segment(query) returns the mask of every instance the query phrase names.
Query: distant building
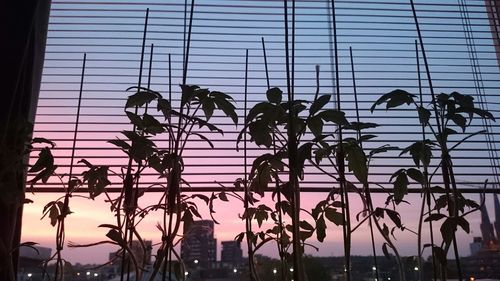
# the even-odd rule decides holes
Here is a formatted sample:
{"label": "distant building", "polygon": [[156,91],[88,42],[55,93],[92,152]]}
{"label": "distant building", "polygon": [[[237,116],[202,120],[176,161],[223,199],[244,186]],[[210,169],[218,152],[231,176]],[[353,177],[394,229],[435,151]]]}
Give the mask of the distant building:
{"label": "distant building", "polygon": [[469,244],[470,250],[471,251],[471,255],[475,255],[476,254],[483,248],[483,244],[482,239],[481,237],[474,237],[473,240],[473,242]]}
{"label": "distant building", "polygon": [[51,255],[51,248],[37,246],[29,247],[25,246],[21,246],[19,249],[19,253],[20,263],[23,264],[24,262],[28,262],[31,261],[39,263],[39,262],[44,261],[50,259]]}
{"label": "distant building", "polygon": [[[500,278],[500,272],[497,267],[500,263],[500,244],[497,238],[500,230],[500,206],[497,195],[494,195],[495,215],[496,219],[495,224],[495,231],[491,222],[487,211],[484,205],[480,207],[481,217],[481,222],[480,226],[482,237],[474,237],[473,243],[470,244],[471,256],[467,257],[461,258],[461,262],[463,266],[463,272],[467,278],[475,277],[476,279],[481,278]],[[481,200],[484,200],[484,195],[481,195]],[[497,237],[495,237],[495,232],[497,232]]]}
{"label": "distant building", "polygon": [[216,240],[214,237],[214,222],[210,220],[202,220],[198,221],[195,221],[190,225],[188,229],[184,228],[184,238],[181,243],[181,258],[188,267],[198,267],[202,269],[209,269],[214,267],[216,263]]}
{"label": "distant building", "polygon": [[[489,248],[493,247],[497,244],[497,240],[495,236],[494,231],[493,225],[490,220],[486,207],[484,205],[480,207],[481,218],[481,222],[480,226],[482,237],[483,245],[485,248]],[[484,195],[481,194],[481,200],[484,201]],[[498,217],[497,220],[499,219]]]}
{"label": "distant building", "polygon": [[44,262],[50,259],[52,250],[49,248],[37,246],[30,247],[24,246],[19,247],[19,266],[17,280],[42,280],[42,266]]}
{"label": "distant building", "polygon": [[494,194],[494,204],[495,216],[496,220],[494,224],[497,237],[497,239],[499,239],[500,241],[500,203],[497,194]]}
{"label": "distant building", "polygon": [[243,256],[241,246],[241,242],[232,240],[233,241],[222,241],[221,243],[222,247],[221,252],[221,260],[222,266],[234,267],[237,266],[241,265]]}
{"label": "distant building", "polygon": [[[143,240],[144,248],[138,240],[133,240],[130,246],[131,251],[136,260],[139,265],[151,265],[152,240]],[[109,272],[109,275],[113,275],[120,271],[121,265],[122,251],[116,251],[118,252],[113,252],[109,254],[109,259],[112,263],[114,270],[114,272]]]}

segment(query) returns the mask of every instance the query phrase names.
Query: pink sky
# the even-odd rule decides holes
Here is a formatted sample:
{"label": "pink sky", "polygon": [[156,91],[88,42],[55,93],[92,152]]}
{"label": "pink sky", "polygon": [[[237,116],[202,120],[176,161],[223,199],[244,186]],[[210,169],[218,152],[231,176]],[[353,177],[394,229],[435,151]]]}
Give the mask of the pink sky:
{"label": "pink sky", "polygon": [[[106,223],[114,223],[113,215],[109,210],[109,206],[100,199],[104,197],[100,197],[94,201],[80,198],[72,198],[70,205],[73,213],[66,218],[66,242],[89,243],[105,240],[106,228],[99,228],[98,225]],[[27,195],[36,202],[25,206],[24,215],[22,240],[36,242],[43,246],[54,248],[55,234],[55,228],[51,226],[48,219],[40,220],[43,207],[46,203],[56,198],[56,194],[39,194],[33,195]],[[231,240],[244,229],[244,223],[237,217],[244,209],[237,203],[218,202],[216,206],[216,218],[221,224],[215,226],[215,234],[218,241]],[[71,262],[90,263],[103,263],[107,261],[108,253],[117,249],[117,247],[110,245],[87,248],[70,248],[66,246],[62,255]],[[332,224],[328,224],[326,240],[321,244],[314,239],[310,241],[319,248],[319,252],[309,248],[308,253],[320,256],[343,255],[342,240],[342,227],[336,227]],[[371,255],[367,223],[354,232],[353,237],[352,251],[353,255]],[[161,219],[161,215],[152,213],[139,225],[139,230],[143,237],[156,243],[160,242],[160,235],[155,226]],[[469,217],[472,231],[470,236],[459,230],[458,235],[461,256],[465,256],[469,254],[468,244],[472,241],[472,236],[480,236],[479,227],[479,214],[474,214]],[[396,243],[403,255],[414,255],[416,250],[416,236],[407,232],[396,232],[397,239]],[[418,209],[411,207],[402,207],[400,211],[404,224],[415,231],[418,220]],[[309,209],[323,195],[319,194],[304,193],[303,198],[303,207]],[[260,253],[276,257],[275,245],[271,245],[261,249]],[[143,197],[143,202],[153,202],[160,194],[155,193]],[[205,219],[209,219],[207,208],[202,207],[200,201],[200,210]],[[377,252],[382,256],[381,245],[381,240],[377,238],[378,246]],[[354,195],[351,195],[352,200],[355,206],[359,205]],[[411,195],[410,199],[417,199],[417,195]],[[217,251],[220,256],[220,244]],[[264,227],[270,227],[265,222]],[[381,196],[375,196],[378,200]],[[256,222],[253,227],[257,227]]]}

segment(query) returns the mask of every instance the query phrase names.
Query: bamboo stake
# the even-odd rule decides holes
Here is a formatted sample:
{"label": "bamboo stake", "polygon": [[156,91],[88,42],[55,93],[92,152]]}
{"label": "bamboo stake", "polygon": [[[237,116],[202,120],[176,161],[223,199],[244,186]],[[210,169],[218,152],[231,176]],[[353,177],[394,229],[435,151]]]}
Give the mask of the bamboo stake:
{"label": "bamboo stake", "polygon": [[[279,233],[277,234],[278,244],[278,249],[280,258],[280,262],[281,270],[280,269],[281,280],[284,281],[286,280],[286,261],[284,255],[285,250],[281,239],[282,235],[283,227],[283,215],[281,209],[282,208],[278,208],[278,213]],[[270,89],[270,82],[268,68],[266,50],[265,44],[264,37],[261,37],[262,46],[264,59],[266,79],[267,85],[267,89]],[[277,194],[277,202],[280,207],[282,202],[281,192],[279,184],[279,178],[277,178],[275,187]],[[276,147],[276,135],[274,130],[272,134],[273,152],[275,156],[277,152]]]}
{"label": "bamboo stake", "polygon": [[[130,246],[132,242],[133,231],[129,231],[130,227],[133,227],[134,221],[133,214],[130,213],[134,208],[135,199],[134,192],[133,188],[134,178],[132,174],[132,167],[133,161],[132,157],[129,157],[126,171],[126,175],[124,181],[124,195],[125,221],[124,237],[128,242]],[[141,54],[139,70],[138,85],[139,90],[141,86],[143,66],[144,61],[145,45],[149,15],[149,7],[146,11],[146,13],[142,41]],[[130,262],[129,258],[125,258],[125,251],[123,251],[122,259],[121,274],[120,280],[123,281],[125,266],[126,261],[127,273],[127,280],[131,279],[130,278]],[[135,133],[136,127],[134,124],[133,129]],[[135,111],[136,115],[138,110],[136,106]],[[136,189],[137,195],[139,191]],[[120,216],[117,214],[117,218]]]}
{"label": "bamboo stake", "polygon": [[266,50],[265,44],[264,37],[261,37],[262,46],[263,52],[264,61],[265,69],[266,79],[267,85],[267,89],[270,89],[270,83],[268,67],[267,59]]}
{"label": "bamboo stake", "polygon": [[83,59],[78,102],[77,109],[74,132],[72,143],[72,148],[71,153],[68,184],[65,196],[64,197],[63,207],[60,213],[64,214],[58,221],[56,236],[56,242],[57,260],[55,266],[55,280],[63,280],[64,276],[64,268],[62,268],[63,272],[59,275],[59,271],[63,265],[62,261],[61,252],[64,248],[65,234],[65,220],[69,207],[69,199],[72,193],[71,182],[73,175],[74,158],[75,154],[77,138],[82,99],[84,79],[85,74],[86,58],[86,53],[84,53]]}
{"label": "bamboo stake", "polygon": [[[427,207],[429,215],[431,212],[431,202],[429,177],[428,170],[428,166],[424,164],[423,167],[423,171],[425,183],[424,188],[424,196],[422,204],[427,203]],[[420,102],[420,106],[423,107],[423,97],[422,84],[420,70],[420,62],[418,48],[418,42],[419,41],[415,40],[415,44],[416,60],[418,79],[418,83]],[[419,244],[418,248],[419,254],[418,253],[419,261],[420,275],[420,279],[423,280],[423,267],[421,264],[421,259],[422,251],[421,244],[421,238],[419,234]],[[432,260],[433,272],[433,280],[436,281],[437,279],[437,270],[434,252],[431,247]],[[431,241],[431,245],[434,246],[433,224],[432,221],[429,221],[430,237]],[[426,135],[425,124],[422,124],[421,128],[422,130],[422,141],[426,141]],[[423,216],[423,205],[420,219],[422,222]],[[421,228],[419,226],[419,231]],[[420,221],[420,225],[422,224]]]}
{"label": "bamboo stake", "polygon": [[[343,226],[344,245],[345,265],[345,276],[347,281],[351,281],[351,276],[350,272],[351,268],[350,261],[350,225],[349,202],[348,193],[346,189],[345,168],[343,147],[342,144],[343,140],[342,127],[338,126],[339,148],[337,154],[337,160],[338,166],[340,191],[344,221]],[[335,0],[331,0],[332,13],[333,33],[334,37],[335,71],[336,88],[337,106],[337,110],[341,111],[340,87],[339,82],[340,82],[339,75],[338,47],[336,17]]]}
{"label": "bamboo stake", "polygon": [[[458,196],[458,192],[455,181],[450,157],[446,142],[441,137],[443,128],[437,112],[436,100],[429,67],[422,36],[415,7],[413,0],[410,0],[413,16],[415,23],[419,40],[427,76],[430,89],[438,133],[439,138],[438,141],[440,143],[442,163],[441,167],[448,205],[449,213],[450,217],[458,217],[458,210],[456,207],[452,208],[452,202],[457,202]],[[452,240],[457,270],[459,277],[459,281],[463,281],[458,249],[455,232],[453,232]],[[446,269],[442,269],[442,278],[446,278]],[[447,253],[449,245],[446,245],[445,253]],[[449,196],[452,191],[453,199]]]}
{"label": "bamboo stake", "polygon": [[[164,243],[166,243],[164,247],[163,268],[162,281],[166,281],[167,269],[167,261],[168,263],[168,280],[172,281],[172,250],[171,246],[173,241],[171,241],[172,225],[172,216],[170,215],[169,217],[168,230],[166,225],[167,209],[168,200],[167,195],[168,190],[165,190],[164,199],[164,206],[165,204],[164,212],[163,225],[164,223],[163,231],[166,232],[165,239]],[[168,99],[170,104],[172,105],[172,84],[171,61],[171,55],[169,52],[168,57],[168,92],[169,96]],[[173,147],[173,139],[169,136],[168,147],[169,149]],[[171,123],[171,118],[169,117],[167,122]]]}
{"label": "bamboo stake", "polygon": [[[293,251],[293,280],[300,281],[304,280],[304,274],[302,260],[302,251],[300,241],[300,230],[299,226],[300,220],[300,187],[298,177],[298,171],[296,170],[298,142],[296,133],[294,129],[294,120],[297,114],[292,106],[294,100],[293,89],[293,82],[291,79],[290,64],[289,38],[288,23],[288,9],[287,0],[284,0],[284,13],[285,35],[286,70],[288,98],[288,101],[290,105],[290,109],[288,122],[289,128],[287,131],[288,137],[288,159],[290,164],[289,175],[289,182],[293,190],[292,205],[292,219],[293,237],[292,241]],[[295,11],[295,1],[292,0],[292,21],[296,20],[294,17]],[[296,25],[292,22],[292,28]],[[292,36],[296,35],[292,30]],[[292,38],[292,43],[294,43],[294,38]],[[291,54],[294,55],[293,49]],[[292,58],[292,62],[294,62],[294,58]]]}
{"label": "bamboo stake", "polygon": [[[356,118],[358,123],[360,123],[359,105],[358,100],[356,83],[352,47],[349,47],[350,54],[351,70],[355,102]],[[379,271],[375,243],[373,228],[372,219],[371,214],[368,219],[370,231],[372,250],[375,269],[375,276],[376,280],[379,280]],[[372,202],[371,195],[368,184],[364,183],[363,186],[364,191],[367,202],[367,205],[369,213],[373,213],[373,206]],[[363,144],[361,140],[361,130],[357,130],[357,136],[361,149],[363,148]]]}
{"label": "bamboo stake", "polygon": [[[254,259],[254,253],[251,239],[248,234],[252,230],[251,218],[247,216],[245,219],[245,227],[247,232],[246,234],[248,257],[248,263],[250,275],[250,280],[254,281],[257,279],[255,270]],[[243,136],[244,142],[244,207],[246,211],[249,207],[249,192],[250,192],[248,183],[247,156],[247,136],[246,131]],[[246,49],[245,58],[244,98],[244,115],[245,117],[247,112],[248,92],[248,49]]]}
{"label": "bamboo stake", "polygon": [[189,59],[189,55],[191,39],[192,29],[193,16],[194,12],[195,0],[191,0],[191,6],[188,29],[187,40],[185,48],[185,53],[184,62],[183,73],[182,80],[183,78],[182,84],[185,85],[186,83],[188,67]]}

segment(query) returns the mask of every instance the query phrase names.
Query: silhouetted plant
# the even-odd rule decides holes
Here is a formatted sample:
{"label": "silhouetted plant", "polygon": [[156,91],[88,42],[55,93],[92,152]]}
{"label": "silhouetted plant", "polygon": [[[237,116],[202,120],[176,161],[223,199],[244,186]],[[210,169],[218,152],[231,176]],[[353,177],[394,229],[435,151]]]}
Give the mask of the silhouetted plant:
{"label": "silhouetted plant", "polygon": [[[300,206],[300,191],[299,182],[304,176],[305,161],[312,159],[312,148],[315,142],[301,140],[308,130],[316,135],[321,135],[325,123],[341,125],[347,123],[343,113],[332,109],[323,109],[330,99],[330,95],[316,96],[312,103],[302,100],[282,101],[283,92],[277,88],[271,88],[266,93],[267,101],[256,104],[248,113],[245,120],[245,126],[238,138],[238,143],[247,128],[251,137],[250,141],[254,142],[259,146],[270,148],[275,144],[277,153],[267,153],[257,157],[254,161],[250,175],[250,186],[251,190],[263,196],[265,191],[269,189],[269,185],[274,181],[280,182],[279,189],[274,192],[281,192],[284,198],[282,205],[276,207],[291,218],[291,224],[285,226],[280,233],[282,237],[291,237],[291,243],[297,243],[291,257],[301,259],[305,242],[314,232],[314,227],[305,221],[300,219],[300,214],[302,210]],[[285,170],[289,177],[286,181],[279,177],[279,173],[283,174]],[[290,140],[289,134],[293,134],[296,141]],[[273,143],[273,134],[277,139]],[[293,268],[300,273],[301,269]],[[286,230],[290,231],[291,235],[287,234]]]}
{"label": "silhouetted plant", "polygon": [[[54,180],[58,181],[65,192],[64,195],[44,205],[42,218],[49,217],[51,226],[56,227],[56,251],[48,260],[44,261],[44,267],[45,269],[50,261],[55,261],[55,265],[54,280],[63,280],[66,271],[71,270],[71,264],[63,258],[61,252],[65,245],[65,223],[66,217],[72,213],[69,206],[70,199],[73,195],[73,192],[82,185],[82,181],[77,177],[64,174],[58,174],[57,171],[58,166],[55,164],[51,149],[55,148],[55,143],[43,138],[34,138],[32,143],[41,143],[49,146],[40,148],[36,162],[30,168],[28,172],[33,174],[33,178],[27,182],[32,186],[40,182],[44,184],[48,182],[50,178],[57,178]],[[29,149],[32,149],[31,144]]]}
{"label": "silhouetted plant", "polygon": [[[362,147],[363,142],[376,137],[374,134],[363,134],[362,131],[378,127],[375,123],[357,121],[341,126],[345,131],[352,130],[356,132],[356,138],[348,137],[331,144],[325,139],[318,143],[313,164],[331,178],[338,182],[341,181],[338,175],[339,168],[335,159],[339,157],[345,157],[348,169],[355,177],[362,186],[362,188],[358,188],[355,183],[349,180],[344,180],[348,191],[359,195],[364,207],[355,217],[359,223],[354,227],[350,229],[349,236],[364,223],[373,218],[373,222],[385,241],[382,248],[385,255],[389,257],[387,247],[391,248],[395,254],[401,280],[403,280],[402,276],[403,270],[399,253],[391,238],[395,228],[403,228],[400,216],[394,207],[390,208],[391,199],[387,200],[385,208],[374,206],[369,191],[370,186],[369,175],[369,169],[372,159],[378,154],[393,150],[398,148],[389,145],[385,145],[369,150],[366,154]],[[317,225],[318,238],[324,238],[326,226],[322,217],[323,215],[338,226],[346,223],[345,215],[347,206],[340,201],[340,193],[332,191],[325,200],[319,202],[312,212],[315,217]],[[386,223],[381,221],[386,215],[392,222],[395,225],[391,230]],[[325,167],[320,163],[325,160],[328,160],[326,166],[335,168],[333,172],[327,171]],[[344,154],[339,154],[340,150]],[[347,236],[343,239],[349,239]]]}
{"label": "silhouetted plant", "polygon": [[[430,109],[416,103],[416,96],[406,91],[398,89],[384,95],[377,100],[371,109],[373,111],[377,105],[386,104],[386,109],[396,108],[406,104],[415,106],[421,124],[429,129],[435,140],[427,139],[415,142],[402,150],[401,155],[409,154],[417,168],[428,168],[433,157],[433,150],[440,150],[439,162],[435,171],[427,177],[421,170],[414,168],[400,169],[393,174],[392,178],[395,178],[393,199],[398,204],[403,201],[408,189],[409,179],[421,185],[423,193],[428,192],[432,195],[434,207],[430,213],[426,214],[425,221],[437,222],[442,221],[440,228],[442,240],[441,245],[425,245],[432,248],[433,254],[439,261],[441,265],[441,278],[446,278],[447,253],[451,245],[456,243],[455,237],[458,227],[469,233],[471,228],[465,216],[479,209],[479,205],[475,202],[465,198],[458,189],[454,173],[451,153],[460,145],[469,139],[485,131],[481,131],[470,133],[465,132],[475,117],[494,120],[493,115],[489,112],[476,107],[472,96],[462,94],[455,92],[448,94],[442,93],[430,102]],[[441,167],[444,187],[432,186],[431,181],[436,174]],[[451,146],[449,136],[456,136],[460,138]],[[436,119],[436,123],[431,123],[431,118],[433,114]],[[436,198],[433,194],[442,193]],[[442,208],[447,213],[441,213]],[[419,255],[422,250],[419,246]],[[462,132],[456,131],[457,127]]]}
{"label": "silhouetted plant", "polygon": [[[170,101],[163,99],[159,93],[146,88],[130,88],[136,92],[128,98],[125,108],[136,108],[135,112],[125,110],[126,114],[136,130],[122,132],[126,139],[117,139],[108,141],[118,147],[129,156],[137,168],[134,173],[126,172],[131,170],[127,166],[119,176],[123,181],[123,188],[121,193],[117,198],[108,200],[117,219],[116,225],[100,225],[110,229],[107,236],[112,242],[121,246],[123,251],[130,252],[128,245],[135,238],[145,247],[141,237],[136,229],[137,223],[136,218],[143,218],[151,211],[160,210],[164,211],[163,222],[157,226],[162,235],[162,242],[156,256],[150,280],[159,272],[166,263],[171,252],[180,260],[180,256],[175,252],[174,247],[179,241],[179,231],[182,224],[183,230],[188,230],[195,217],[201,218],[196,204],[192,199],[202,199],[208,206],[209,198],[202,194],[195,194],[189,195],[182,194],[182,185],[190,185],[183,179],[184,163],[182,156],[191,137],[198,137],[214,148],[209,138],[201,132],[194,131],[196,125],[199,129],[206,128],[208,133],[223,133],[221,129],[209,122],[215,110],[220,110],[236,124],[237,118],[231,97],[223,93],[200,88],[197,86],[181,85],[182,94],[178,111],[173,108]],[[92,199],[105,191],[105,186],[111,182],[107,179],[109,167],[92,165],[87,161],[83,162],[90,168],[83,173]],[[139,208],[138,200],[148,189],[154,186],[164,187],[164,191],[156,205]],[[143,189],[139,187],[141,175],[146,169],[152,169],[157,172],[160,180],[157,184]],[[168,146],[160,148],[150,137],[165,133],[169,139]],[[136,258],[130,253],[130,258],[139,277],[145,265],[138,264]],[[156,109],[164,120],[162,122],[156,117],[147,113],[147,107]],[[184,278],[182,262],[176,269],[177,278]],[[131,197],[127,196],[127,189],[133,189]],[[144,107],[144,113],[140,114],[136,110]]]}
{"label": "silhouetted plant", "polygon": [[[258,249],[272,238],[265,234],[267,232],[254,232],[252,228],[252,221],[256,220],[259,228],[261,227],[264,220],[268,220],[270,211],[272,211],[267,205],[261,204],[255,208],[255,204],[260,201],[255,196],[255,192],[252,192],[249,187],[249,181],[244,179],[238,178],[234,183],[234,188],[231,190],[222,185],[221,186],[224,190],[216,193],[212,193],[209,203],[210,214],[213,221],[218,223],[213,215],[216,213],[214,206],[215,200],[219,200],[225,202],[230,202],[230,198],[235,199],[241,203],[245,211],[238,217],[245,222],[245,231],[238,234],[233,238],[237,241],[242,242],[244,238],[247,245],[249,264],[249,276],[250,280],[261,280],[256,269],[255,258],[255,254]],[[238,194],[243,192],[243,195]]]}

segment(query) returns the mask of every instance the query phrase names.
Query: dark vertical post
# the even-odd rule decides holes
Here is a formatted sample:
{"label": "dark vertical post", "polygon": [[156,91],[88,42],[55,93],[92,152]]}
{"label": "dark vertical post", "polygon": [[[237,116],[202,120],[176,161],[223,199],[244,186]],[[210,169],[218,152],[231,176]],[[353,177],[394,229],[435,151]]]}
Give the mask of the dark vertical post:
{"label": "dark vertical post", "polygon": [[[0,82],[2,86],[2,101],[0,105],[0,148],[2,152],[23,151],[27,135],[28,123],[33,123],[36,109],[42,72],[49,15],[51,0],[40,0],[38,1],[2,1],[0,5],[3,44],[1,44],[1,70]],[[19,252],[17,247],[20,243],[25,181],[25,171],[22,164],[28,162],[24,154],[20,153],[15,155],[18,166],[13,167],[12,163],[0,163],[0,170],[11,169],[12,180],[1,184],[0,189],[11,194],[13,200],[0,200],[0,243],[4,245],[6,249],[0,256],[0,280],[14,280],[17,269],[18,257]]]}
{"label": "dark vertical post", "polygon": [[[349,202],[348,193],[346,190],[345,181],[345,167],[343,147],[344,146],[340,145],[338,151],[337,158],[339,174],[340,194],[343,207],[344,224],[343,225],[344,247],[346,280],[349,281],[351,276],[350,271],[350,227]],[[337,34],[336,17],[335,0],[331,1],[334,43],[335,73],[337,105],[337,110],[341,111],[340,85],[339,74],[338,45]],[[343,143],[343,137],[342,128],[340,125],[338,129],[339,144]]]}

